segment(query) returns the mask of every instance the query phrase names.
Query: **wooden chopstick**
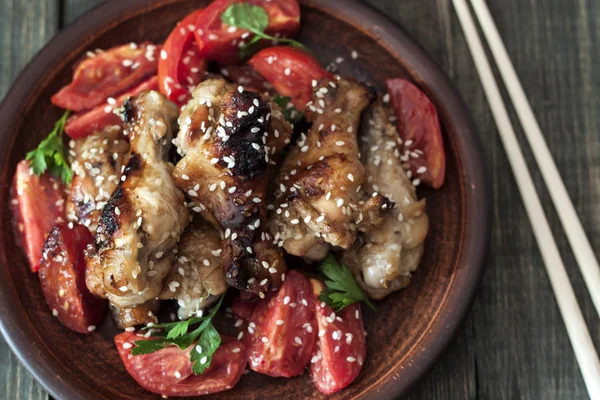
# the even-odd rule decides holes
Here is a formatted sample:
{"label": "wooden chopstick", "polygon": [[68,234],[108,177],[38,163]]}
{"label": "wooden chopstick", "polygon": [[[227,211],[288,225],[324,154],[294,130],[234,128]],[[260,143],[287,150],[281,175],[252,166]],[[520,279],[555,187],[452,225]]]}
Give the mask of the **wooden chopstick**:
{"label": "wooden chopstick", "polygon": [[470,0],[482,30],[487,41],[504,82],[539,168],[564,229],[598,314],[600,315],[600,266],[584,230],[542,134],[541,130],[528,100],[488,8],[484,0]]}
{"label": "wooden chopstick", "polygon": [[[571,285],[564,265],[544,212],[508,114],[476,27],[465,0],[453,0],[453,4],[459,19],[494,118],[510,164],[539,248],[572,346],[591,399],[600,400],[600,362]],[[551,182],[550,186],[556,182]]]}

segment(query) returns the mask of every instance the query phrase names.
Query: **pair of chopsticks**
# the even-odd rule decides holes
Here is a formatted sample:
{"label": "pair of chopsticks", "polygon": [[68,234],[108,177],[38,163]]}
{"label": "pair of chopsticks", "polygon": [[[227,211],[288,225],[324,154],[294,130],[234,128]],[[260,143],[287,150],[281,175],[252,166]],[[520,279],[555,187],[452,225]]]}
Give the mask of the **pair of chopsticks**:
{"label": "pair of chopsticks", "polygon": [[[539,248],[572,346],[591,400],[600,400],[600,362],[570,282],[564,265],[521,150],[507,111],[466,0],[452,0],[465,36],[511,166]],[[472,8],[491,51],[548,190],[596,309],[600,315],[600,267],[547,146],[542,133],[487,6],[484,0],[470,0]]]}

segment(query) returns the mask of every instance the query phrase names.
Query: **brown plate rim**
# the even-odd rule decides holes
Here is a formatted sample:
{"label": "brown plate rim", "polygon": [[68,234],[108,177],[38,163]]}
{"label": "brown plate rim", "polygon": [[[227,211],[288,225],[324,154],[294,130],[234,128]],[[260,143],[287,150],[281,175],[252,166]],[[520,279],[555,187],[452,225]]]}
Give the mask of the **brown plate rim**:
{"label": "brown plate rim", "polygon": [[[421,378],[437,361],[456,333],[471,306],[482,275],[491,232],[491,193],[481,144],[464,101],[443,70],[409,34],[382,14],[355,0],[300,0],[302,4],[322,10],[331,16],[345,21],[373,38],[397,58],[402,54],[402,63],[416,82],[423,85],[434,102],[443,105],[446,117],[452,120],[457,134],[454,139],[463,174],[460,179],[468,206],[462,220],[466,226],[459,264],[464,266],[455,276],[447,292],[442,306],[448,313],[439,313],[433,318],[427,331],[416,343],[426,349],[413,359],[409,368],[399,371],[398,364],[378,380],[378,390],[374,393],[367,388],[358,394],[358,398],[393,398],[405,392]],[[19,110],[28,110],[39,83],[55,73],[46,69],[50,66],[59,66],[74,47],[82,47],[93,32],[109,30],[106,21],[114,22],[121,20],[120,15],[132,16],[124,10],[136,10],[135,15],[176,0],[154,2],[147,0],[121,0],[117,2],[104,2],[85,14],[49,41],[24,69],[10,89],[0,107],[0,121],[10,121],[0,136],[0,147],[11,146],[10,142],[17,138],[7,138],[6,132],[12,131],[20,118],[13,118]],[[22,306],[12,303],[15,287],[0,283],[0,330],[15,355],[53,397],[67,400],[86,399],[88,394],[74,388],[50,367],[43,358],[41,344],[31,340],[33,328]],[[3,168],[1,174],[8,174],[7,168]]]}

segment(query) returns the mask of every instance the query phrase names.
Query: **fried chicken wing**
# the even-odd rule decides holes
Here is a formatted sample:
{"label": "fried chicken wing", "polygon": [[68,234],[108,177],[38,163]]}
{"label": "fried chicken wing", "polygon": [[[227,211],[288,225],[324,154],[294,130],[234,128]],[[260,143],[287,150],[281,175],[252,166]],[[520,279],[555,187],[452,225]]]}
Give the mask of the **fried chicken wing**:
{"label": "fried chicken wing", "polygon": [[361,114],[369,105],[372,99],[372,92],[365,86],[349,80],[341,79],[335,82],[322,81],[315,89],[313,99],[307,106],[306,117],[313,124],[307,135],[303,135],[284,160],[277,178],[276,207],[269,224],[276,241],[281,246],[290,254],[303,257],[309,261],[319,260],[325,257],[331,246],[347,249],[355,242],[359,230],[369,230],[383,222],[382,215],[394,205],[386,198],[376,193],[370,196],[364,191],[365,170],[359,159],[357,136]]}
{"label": "fried chicken wing", "polygon": [[214,302],[222,294],[226,291],[227,285],[223,270],[220,256],[221,252],[221,240],[219,232],[209,223],[203,221],[191,223],[182,235],[179,243],[177,257],[170,274],[165,283],[160,299],[176,299],[179,306],[178,315],[180,319],[187,319]]}
{"label": "fried chicken wing", "polygon": [[179,118],[180,131],[174,142],[183,157],[172,172],[176,183],[193,201],[193,208],[220,231],[223,237],[221,258],[228,283],[236,288],[262,296],[270,288],[278,286],[286,269],[281,250],[272,244],[272,239],[266,231],[267,186],[278,154],[289,141],[292,130],[277,105],[265,99],[258,93],[237,88],[221,79],[209,79],[201,83],[192,93],[192,98],[184,108]]}
{"label": "fried chicken wing", "polygon": [[103,210],[96,236],[95,250],[87,255],[86,283],[91,292],[107,299],[122,312],[132,308],[131,315],[138,315],[134,307],[148,308],[144,304],[161,294],[164,282],[171,270],[179,237],[189,222],[189,212],[184,202],[184,195],[175,185],[171,176],[172,166],[167,160],[169,147],[177,114],[177,107],[158,92],[149,91],[127,101],[122,108],[122,114],[130,140],[131,154],[118,186]]}
{"label": "fried chicken wing", "polygon": [[367,176],[365,187],[368,191],[380,192],[395,202],[396,206],[377,229],[361,233],[359,239],[351,249],[343,252],[342,261],[351,268],[358,282],[371,298],[380,299],[408,285],[411,274],[417,267],[423,254],[423,243],[428,231],[428,217],[425,211],[425,199],[417,201],[415,188],[404,169],[402,163],[396,127],[389,121],[389,112],[380,100],[369,109],[361,128],[361,153]]}
{"label": "fried chicken wing", "polygon": [[70,154],[72,158],[71,164],[73,175],[71,186],[66,206],[67,216],[70,221],[80,223],[88,227],[92,232],[96,232],[100,216],[103,208],[118,184],[122,166],[127,162],[129,151],[129,144],[123,136],[119,126],[110,126],[83,139],[70,142]]}

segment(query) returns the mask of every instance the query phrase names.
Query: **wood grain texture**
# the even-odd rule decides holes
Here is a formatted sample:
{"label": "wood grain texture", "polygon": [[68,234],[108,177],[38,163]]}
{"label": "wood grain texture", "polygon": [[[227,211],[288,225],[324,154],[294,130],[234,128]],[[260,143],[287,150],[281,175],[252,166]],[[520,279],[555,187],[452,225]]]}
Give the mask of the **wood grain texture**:
{"label": "wood grain texture", "polygon": [[[511,172],[450,0],[417,1],[413,0],[364,0],[397,21],[427,49],[453,79],[470,107],[486,151],[494,192],[494,227],[488,267],[478,299],[460,334],[432,372],[405,398],[412,399],[588,399],[587,395]],[[487,0],[490,8],[581,219],[594,248],[600,250],[600,89],[600,23],[596,18],[600,13],[600,4],[594,0],[529,0]],[[56,30],[59,17],[54,2],[31,1],[26,8],[17,0],[4,0],[0,5],[0,49],[4,55],[0,60],[0,98],[4,95],[14,77],[32,55]],[[534,170],[534,177],[582,308],[596,345],[600,347],[600,321],[596,315],[584,284],[538,172]],[[43,399],[45,395],[2,343],[0,355],[5,362],[0,367],[0,399]],[[99,0],[64,0],[62,4],[62,21],[69,22]],[[531,152],[524,146],[529,165],[534,166]],[[519,132],[522,145],[527,142]]]}

